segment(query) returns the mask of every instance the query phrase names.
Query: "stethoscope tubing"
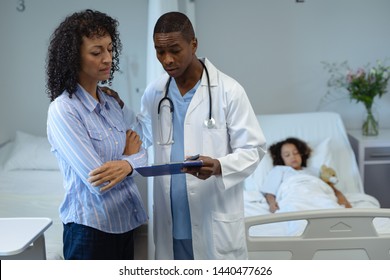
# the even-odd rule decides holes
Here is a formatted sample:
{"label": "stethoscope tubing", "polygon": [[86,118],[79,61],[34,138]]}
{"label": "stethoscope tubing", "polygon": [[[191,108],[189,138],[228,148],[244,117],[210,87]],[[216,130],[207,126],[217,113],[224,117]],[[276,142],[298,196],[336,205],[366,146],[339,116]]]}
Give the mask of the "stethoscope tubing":
{"label": "stethoscope tubing", "polygon": [[[174,107],[173,102],[168,95],[169,93],[169,88],[172,77],[169,77],[165,87],[165,95],[159,102],[157,110],[159,116],[160,112],[160,109],[163,101],[167,100],[169,102],[170,106],[170,112],[173,113],[174,111]],[[209,104],[209,116],[208,121],[212,122],[212,99],[211,94],[210,79],[208,70],[206,66],[203,61],[199,59],[199,60],[203,66],[204,69],[206,73],[207,82],[208,84]]]}
{"label": "stethoscope tubing", "polygon": [[[209,103],[209,118],[204,121],[205,126],[210,129],[214,127],[215,125],[215,121],[212,117],[212,99],[211,94],[210,79],[208,70],[203,61],[199,59],[205,70],[208,85]],[[162,105],[164,101],[168,101],[169,103],[170,113],[172,117],[172,123],[173,121],[174,106],[173,102],[169,96],[168,97],[169,92],[169,88],[172,77],[169,77],[165,87],[165,93],[163,98],[159,101],[157,111],[160,120],[160,113]],[[160,145],[169,145],[174,143],[173,139],[171,138],[172,136],[172,128],[171,126],[169,133],[167,142],[163,142],[162,135],[162,127],[160,127],[160,140],[162,141],[157,142]]]}

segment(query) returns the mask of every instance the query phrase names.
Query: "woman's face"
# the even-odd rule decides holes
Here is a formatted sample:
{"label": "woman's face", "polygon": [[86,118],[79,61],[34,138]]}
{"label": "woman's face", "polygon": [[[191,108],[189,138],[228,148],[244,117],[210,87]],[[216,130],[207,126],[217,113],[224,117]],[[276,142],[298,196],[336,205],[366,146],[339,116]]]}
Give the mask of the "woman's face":
{"label": "woman's face", "polygon": [[286,166],[289,166],[297,170],[303,169],[302,168],[302,158],[298,150],[295,145],[290,143],[287,143],[282,146],[281,151],[281,156]]}
{"label": "woman's face", "polygon": [[80,51],[81,55],[81,66],[79,74],[79,83],[83,86],[85,85],[96,84],[100,81],[108,80],[110,76],[110,72],[112,63],[112,41],[110,36],[108,35],[101,37],[93,37],[91,38],[83,37],[83,40]]}

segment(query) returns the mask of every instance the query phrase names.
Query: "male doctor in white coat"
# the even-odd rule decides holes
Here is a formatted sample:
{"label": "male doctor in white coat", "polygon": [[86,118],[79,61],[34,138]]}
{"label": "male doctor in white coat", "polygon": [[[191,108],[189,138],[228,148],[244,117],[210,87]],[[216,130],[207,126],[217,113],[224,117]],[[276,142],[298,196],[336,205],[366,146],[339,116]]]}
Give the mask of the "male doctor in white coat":
{"label": "male doctor in white coat", "polygon": [[142,98],[139,119],[143,129],[144,144],[154,146],[154,158],[156,163],[175,161],[182,161],[190,156],[200,154],[199,159],[203,161],[203,167],[187,169],[186,173],[168,176],[158,176],[154,178],[154,232],[156,259],[247,259],[244,223],[243,188],[243,180],[255,170],[266,150],[265,138],[244,89],[238,82],[221,72],[206,59],[198,59],[196,55],[197,41],[192,25],[186,15],[178,12],[170,12],[161,16],[155,25],[153,37],[157,57],[167,74],[148,86]]}

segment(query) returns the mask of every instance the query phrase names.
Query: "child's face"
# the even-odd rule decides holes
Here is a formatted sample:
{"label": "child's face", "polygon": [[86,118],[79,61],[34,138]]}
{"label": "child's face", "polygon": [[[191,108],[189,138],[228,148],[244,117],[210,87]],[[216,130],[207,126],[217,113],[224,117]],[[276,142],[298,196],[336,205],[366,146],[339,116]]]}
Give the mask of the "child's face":
{"label": "child's face", "polygon": [[281,156],[286,166],[289,166],[297,170],[303,169],[302,168],[302,158],[298,150],[294,144],[287,143],[282,146],[281,151]]}

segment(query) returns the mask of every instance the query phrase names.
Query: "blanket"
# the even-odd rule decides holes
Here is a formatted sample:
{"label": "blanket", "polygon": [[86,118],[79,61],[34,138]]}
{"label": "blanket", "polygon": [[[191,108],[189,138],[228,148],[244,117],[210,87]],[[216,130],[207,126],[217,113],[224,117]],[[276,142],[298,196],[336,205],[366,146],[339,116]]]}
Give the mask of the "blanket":
{"label": "blanket", "polygon": [[298,174],[288,178],[281,184],[276,196],[277,201],[280,209],[276,212],[287,212],[308,210],[340,208],[345,207],[337,204],[337,199],[331,187],[321,180],[318,177],[306,174]]}
{"label": "blanket", "polygon": [[[330,186],[317,177],[306,174],[297,174],[289,178],[282,183],[276,195],[276,198],[280,209],[275,212],[288,212],[327,209],[344,208],[344,206],[338,204],[336,196]],[[307,224],[306,220],[300,221],[289,221],[270,224],[259,225],[251,228],[249,232],[250,236],[294,236],[301,235]],[[268,204],[263,196],[258,192],[246,192],[244,196],[245,200],[245,208],[246,216],[263,215],[270,215]],[[344,194],[354,207],[367,208],[379,208],[379,204],[376,199],[363,193],[356,193],[352,194]],[[382,227],[383,219],[378,218],[373,221],[378,231],[382,231],[389,232],[389,222],[387,218]],[[380,224],[380,228],[385,228],[385,230],[379,230],[378,223]]]}

